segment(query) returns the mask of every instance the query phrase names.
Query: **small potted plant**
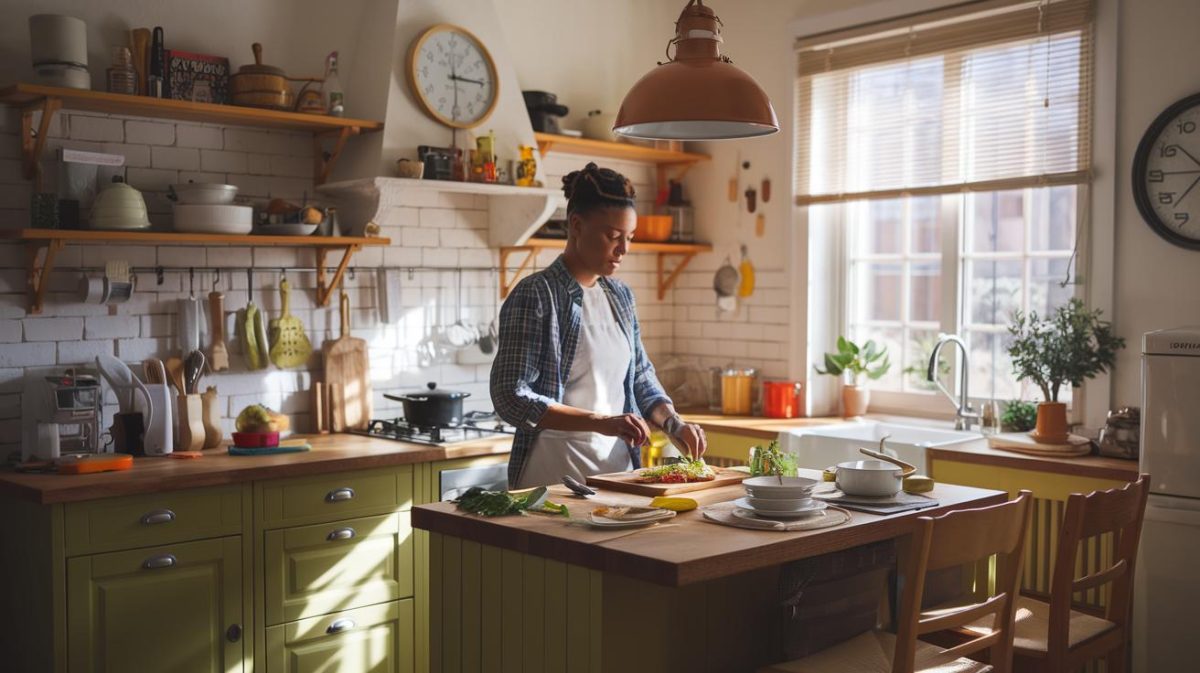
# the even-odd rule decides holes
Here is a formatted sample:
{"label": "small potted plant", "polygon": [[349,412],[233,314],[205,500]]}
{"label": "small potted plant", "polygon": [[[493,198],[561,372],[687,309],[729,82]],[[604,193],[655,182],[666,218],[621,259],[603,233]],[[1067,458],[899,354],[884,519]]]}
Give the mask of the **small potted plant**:
{"label": "small potted plant", "polygon": [[1114,365],[1117,351],[1125,346],[1125,340],[1115,335],[1111,323],[1100,319],[1101,310],[1089,311],[1081,300],[1073,297],[1067,305],[1059,307],[1051,318],[1040,319],[1035,311],[1027,314],[1015,311],[1009,331],[1014,339],[1007,350],[1013,361],[1014,372],[1020,380],[1033,381],[1041,390],[1044,399],[1038,406],[1034,440],[1044,443],[1065,443],[1069,437],[1065,404],[1057,400],[1064,383],[1078,388],[1085,381],[1107,371]]}
{"label": "small potted plant", "polygon": [[866,385],[860,382],[864,373],[868,380],[877,380],[886,374],[890,367],[886,347],[880,347],[872,340],[868,340],[862,347],[840,336],[837,342],[838,352],[824,354],[824,370],[819,366],[813,367],[818,374],[840,376],[849,373],[849,381],[842,386],[843,416],[849,418],[865,414],[868,408],[870,391]]}

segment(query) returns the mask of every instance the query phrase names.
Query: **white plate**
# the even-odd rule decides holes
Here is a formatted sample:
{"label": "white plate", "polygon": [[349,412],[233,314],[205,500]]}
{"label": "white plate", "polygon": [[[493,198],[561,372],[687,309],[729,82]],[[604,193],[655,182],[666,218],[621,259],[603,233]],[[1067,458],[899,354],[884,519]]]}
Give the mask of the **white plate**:
{"label": "white plate", "polygon": [[260,225],[257,233],[265,235],[302,236],[307,236],[313,234],[319,226],[318,224],[288,223],[277,223],[275,224],[266,224]]}
{"label": "white plate", "polygon": [[735,506],[767,517],[782,517],[795,518],[824,510],[828,506],[826,502],[818,500],[814,500],[806,506],[798,508],[785,510],[769,510],[753,507],[747,499],[743,497],[734,501]]}
{"label": "white plate", "polygon": [[675,517],[676,512],[669,510],[664,510],[665,514],[653,517],[631,520],[617,520],[599,516],[589,513],[586,519],[587,523],[595,527],[602,528],[626,528],[644,526]]}
{"label": "white plate", "polygon": [[808,511],[799,513],[766,515],[748,509],[738,508],[733,509],[733,515],[739,518],[750,520],[784,521],[825,515],[825,510]]}

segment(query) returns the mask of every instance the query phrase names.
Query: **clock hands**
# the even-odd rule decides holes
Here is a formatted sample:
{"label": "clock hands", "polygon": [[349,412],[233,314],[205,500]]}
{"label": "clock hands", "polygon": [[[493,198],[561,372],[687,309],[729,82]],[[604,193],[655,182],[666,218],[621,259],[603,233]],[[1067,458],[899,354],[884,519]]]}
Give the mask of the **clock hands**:
{"label": "clock hands", "polygon": [[451,80],[458,81],[467,82],[482,86],[486,83],[482,80],[478,80],[461,77],[452,74],[450,77]]}

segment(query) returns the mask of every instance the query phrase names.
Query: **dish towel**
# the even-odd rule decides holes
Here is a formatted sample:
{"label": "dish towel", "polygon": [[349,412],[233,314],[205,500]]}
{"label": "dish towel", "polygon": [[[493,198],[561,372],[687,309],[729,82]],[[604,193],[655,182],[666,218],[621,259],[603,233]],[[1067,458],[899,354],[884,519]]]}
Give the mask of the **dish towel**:
{"label": "dish towel", "polygon": [[735,514],[736,506],[731,501],[700,507],[705,521],[722,525],[757,530],[788,532],[815,530],[841,525],[851,520],[851,513],[839,507],[831,506],[820,513],[797,520],[781,521],[751,517],[743,518]]}

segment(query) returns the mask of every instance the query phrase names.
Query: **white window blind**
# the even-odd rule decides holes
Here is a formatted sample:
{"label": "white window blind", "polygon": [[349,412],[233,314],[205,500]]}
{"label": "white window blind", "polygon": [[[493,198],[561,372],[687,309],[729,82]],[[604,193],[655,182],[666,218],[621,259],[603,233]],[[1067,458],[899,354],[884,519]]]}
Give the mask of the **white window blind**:
{"label": "white window blind", "polygon": [[988,0],[899,20],[800,40],[797,44],[799,75],[797,90],[798,121],[796,191],[798,205],[1085,184],[1089,181],[1092,0]]}

